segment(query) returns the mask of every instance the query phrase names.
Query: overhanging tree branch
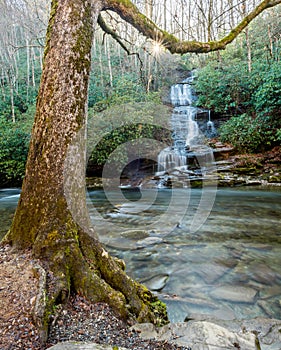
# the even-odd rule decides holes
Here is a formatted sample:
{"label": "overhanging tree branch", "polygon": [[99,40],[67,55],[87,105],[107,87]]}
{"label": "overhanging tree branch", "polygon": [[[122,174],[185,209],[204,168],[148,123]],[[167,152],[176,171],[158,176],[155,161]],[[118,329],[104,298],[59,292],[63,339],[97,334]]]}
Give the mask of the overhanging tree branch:
{"label": "overhanging tree branch", "polygon": [[98,23],[102,30],[107,34],[111,36],[112,36],[113,39],[116,40],[125,51],[128,55],[131,55],[136,53],[131,53],[127,47],[126,46],[121,39],[121,38],[118,34],[116,30],[114,30],[108,26],[100,14],[98,17]]}
{"label": "overhanging tree branch", "polygon": [[201,53],[205,53],[224,49],[230,43],[247,27],[250,22],[265,10],[275,6],[281,4],[281,0],[264,0],[251,11],[235,28],[230,31],[230,33],[220,40],[207,42],[193,41],[180,41],[178,38],[156,26],[154,22],[140,12],[136,6],[129,0],[107,0],[103,10],[111,10],[117,13],[123,19],[129,23],[145,36],[160,43],[172,53],[184,54],[188,52]]}

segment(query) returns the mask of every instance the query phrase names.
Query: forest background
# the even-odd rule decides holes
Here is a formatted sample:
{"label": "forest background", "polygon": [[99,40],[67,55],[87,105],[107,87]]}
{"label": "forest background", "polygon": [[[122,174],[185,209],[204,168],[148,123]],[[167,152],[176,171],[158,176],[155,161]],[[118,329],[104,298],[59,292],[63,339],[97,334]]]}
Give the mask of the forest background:
{"label": "forest background", "polygon": [[[89,118],[95,118],[100,130],[108,130],[107,137],[103,138],[103,142],[91,154],[91,164],[102,166],[112,151],[127,140],[141,137],[162,139],[168,136],[151,126],[155,120],[169,113],[169,108],[164,108],[163,101],[167,101],[167,97],[170,86],[182,78],[187,76],[189,71],[197,67],[194,88],[198,96],[197,105],[212,111],[212,115],[222,117],[227,120],[219,130],[219,137],[222,142],[230,143],[240,152],[264,152],[281,143],[281,6],[278,5],[266,11],[255,19],[234,42],[223,51],[204,54],[171,55],[160,42],[153,42],[142,36],[130,26],[111,13],[107,12],[107,22],[111,24],[112,33],[117,27],[122,36],[114,38],[98,29],[92,52],[92,70],[89,91]],[[49,11],[49,4],[42,0],[5,0],[0,3],[1,15],[0,26],[0,186],[20,185],[23,178],[41,73],[45,36]],[[222,0],[215,2],[211,0],[197,0],[189,8],[186,0],[144,0],[135,2],[142,11],[162,28],[186,40],[211,41],[222,37],[232,28],[256,5],[254,0],[248,1]],[[129,113],[122,116],[122,125],[118,129],[114,128],[114,116],[120,116],[125,104]],[[131,126],[135,116],[139,120],[140,115],[144,122],[143,126]]]}

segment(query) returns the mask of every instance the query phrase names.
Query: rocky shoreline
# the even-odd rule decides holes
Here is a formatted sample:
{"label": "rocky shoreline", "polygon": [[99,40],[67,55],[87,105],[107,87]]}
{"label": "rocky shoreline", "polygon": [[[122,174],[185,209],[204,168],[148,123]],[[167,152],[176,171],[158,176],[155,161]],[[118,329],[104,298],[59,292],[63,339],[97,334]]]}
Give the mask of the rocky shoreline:
{"label": "rocky shoreline", "polygon": [[214,154],[216,162],[216,170],[218,174],[218,186],[259,186],[257,185],[266,186],[281,186],[281,147],[276,147],[270,151],[259,154],[235,154],[233,149],[218,142],[215,142]]}
{"label": "rocky shoreline", "polygon": [[[210,168],[203,178],[200,169],[190,169],[186,170],[176,169],[172,170],[168,175],[161,176],[155,175],[151,175],[151,170],[147,172],[147,169],[139,169],[138,176],[134,181],[142,184],[142,188],[148,189],[157,187],[162,182],[163,187],[180,188],[184,187],[199,188],[203,186],[231,187],[246,186],[281,186],[281,147],[278,146],[268,152],[257,154],[237,154],[231,145],[226,145],[217,141],[211,144],[215,161],[214,166]],[[103,181],[107,180],[99,177],[88,177],[86,181],[88,189],[103,188]],[[125,176],[122,182],[123,184],[134,185],[131,180]],[[109,184],[112,180],[108,179]]]}
{"label": "rocky shoreline", "polygon": [[45,345],[41,344],[36,322],[35,311],[36,297],[40,294],[39,287],[38,262],[33,260],[29,252],[16,254],[7,246],[0,246],[0,276],[2,283],[0,290],[1,301],[0,316],[2,326],[0,330],[0,350],[14,350],[18,349],[33,350],[43,350],[47,349],[60,350],[70,350],[74,349],[93,350],[125,349],[144,350],[223,350],[227,349],[254,350],[281,350],[281,320],[261,317],[249,320],[222,320],[199,316],[193,316],[180,323],[171,323],[158,329],[153,324],[138,324],[130,325],[117,318],[110,308],[105,303],[91,304],[81,296],[74,296],[70,295],[67,303],[58,307],[52,318],[49,336]]}
{"label": "rocky shoreline", "polygon": [[[73,323],[72,314],[65,311],[63,317],[58,321],[63,327],[57,326],[53,328],[50,335],[53,340],[56,336],[60,342],[48,349],[55,350],[69,350],[82,349],[86,350],[107,349],[117,349],[154,350],[173,350],[232,350],[238,349],[243,350],[280,350],[281,342],[280,332],[281,328],[281,320],[259,318],[251,320],[238,321],[206,320],[189,320],[188,322],[171,324],[158,328],[151,324],[137,324],[130,327],[127,326],[110,314],[110,311],[106,305],[100,304],[92,307],[92,308],[103,312],[98,314],[98,322],[89,315],[88,310],[84,310],[82,315],[83,323],[83,328],[77,326],[82,321]],[[92,325],[99,323],[98,328],[98,332]],[[108,322],[108,315],[110,315],[110,325]],[[68,339],[62,343],[61,339]],[[75,312],[76,319],[77,321],[77,312]],[[73,305],[77,304],[76,300]]]}

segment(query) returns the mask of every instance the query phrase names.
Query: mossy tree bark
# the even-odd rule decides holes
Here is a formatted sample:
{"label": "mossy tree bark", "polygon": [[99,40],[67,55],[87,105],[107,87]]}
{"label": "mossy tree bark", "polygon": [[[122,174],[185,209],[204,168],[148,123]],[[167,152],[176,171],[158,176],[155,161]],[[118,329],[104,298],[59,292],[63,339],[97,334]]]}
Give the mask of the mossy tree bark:
{"label": "mossy tree bark", "polygon": [[[143,33],[153,39],[160,39],[155,34],[160,35],[171,52],[180,52],[195,51],[195,46],[200,53],[206,45],[198,43],[180,45],[172,36],[160,30],[148,19],[137,11],[136,7],[127,0],[53,0],[48,28],[43,70],[37,103],[35,119],[23,187],[16,213],[10,230],[4,240],[17,249],[31,249],[35,257],[40,259],[48,274],[47,283],[47,306],[42,327],[46,332],[48,323],[48,314],[54,305],[63,301],[71,290],[84,295],[93,302],[104,301],[111,305],[123,318],[133,317],[139,321],[148,321],[159,323],[167,321],[166,309],[146,288],[129,278],[124,271],[124,264],[107,253],[91,229],[86,206],[84,175],[85,169],[85,132],[87,120],[87,103],[88,85],[91,62],[91,48],[95,25],[100,12],[107,9],[113,10]],[[263,1],[270,5],[275,1]]]}

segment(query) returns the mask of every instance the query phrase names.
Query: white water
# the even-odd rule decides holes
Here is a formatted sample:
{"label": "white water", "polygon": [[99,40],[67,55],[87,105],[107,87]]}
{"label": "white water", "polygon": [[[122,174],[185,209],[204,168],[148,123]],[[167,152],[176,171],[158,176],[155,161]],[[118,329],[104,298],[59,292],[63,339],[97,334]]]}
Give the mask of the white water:
{"label": "white water", "polygon": [[194,99],[191,83],[194,77],[190,77],[180,84],[172,85],[170,93],[170,99],[174,109],[171,118],[170,124],[172,132],[172,136],[174,141],[172,146],[164,149],[158,154],[158,165],[157,174],[165,174],[176,168],[186,169],[188,165],[187,158],[187,152],[192,151],[193,148],[200,143],[200,131],[196,120],[197,108],[192,106]]}

